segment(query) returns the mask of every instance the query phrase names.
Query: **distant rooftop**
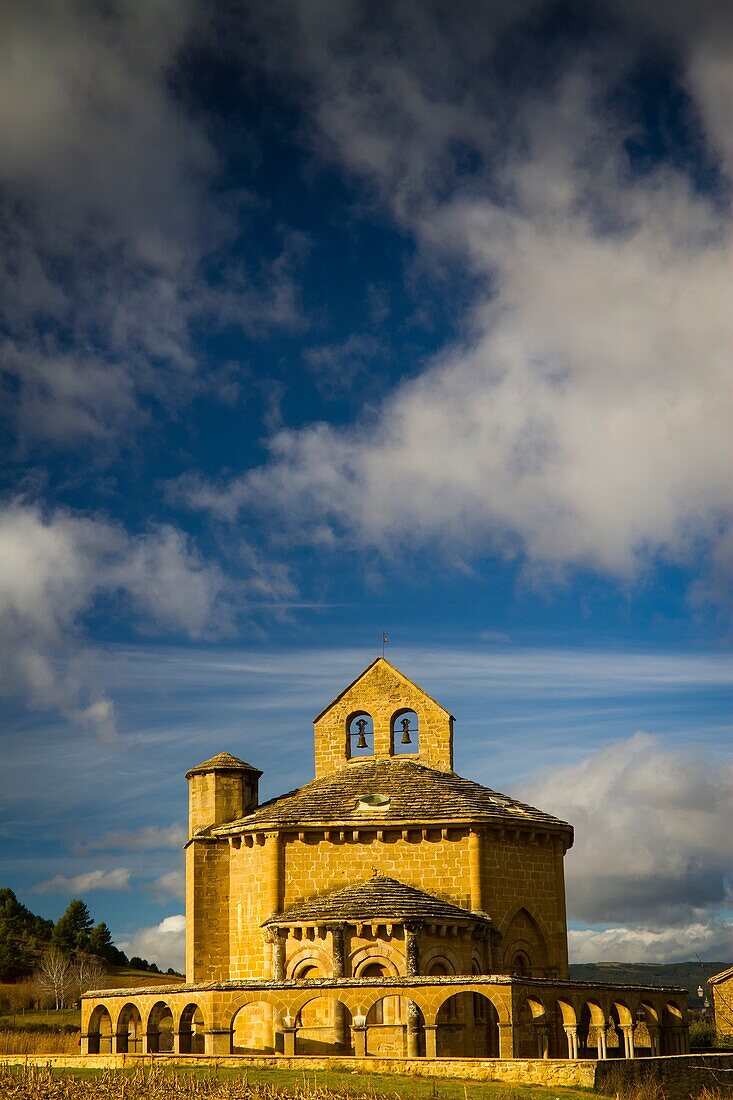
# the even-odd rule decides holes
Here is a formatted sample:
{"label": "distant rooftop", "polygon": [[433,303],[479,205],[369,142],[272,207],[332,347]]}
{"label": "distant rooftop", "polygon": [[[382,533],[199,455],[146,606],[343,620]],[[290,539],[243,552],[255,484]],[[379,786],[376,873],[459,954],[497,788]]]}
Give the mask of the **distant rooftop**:
{"label": "distant rooftop", "polygon": [[221,752],[186,772],[186,780],[194,775],[215,771],[244,771],[261,776],[262,772],[248,763],[226,752]]}

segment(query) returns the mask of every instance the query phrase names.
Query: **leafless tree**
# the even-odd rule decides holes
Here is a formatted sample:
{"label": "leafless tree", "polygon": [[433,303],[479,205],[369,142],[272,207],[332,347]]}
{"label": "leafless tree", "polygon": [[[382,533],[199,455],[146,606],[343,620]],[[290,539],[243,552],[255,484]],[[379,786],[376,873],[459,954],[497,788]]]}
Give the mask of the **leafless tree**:
{"label": "leafless tree", "polygon": [[34,976],[34,980],[39,992],[53,998],[55,1009],[63,1008],[68,999],[74,983],[74,977],[71,957],[56,946],[47,949],[42,956],[39,966]]}
{"label": "leafless tree", "polygon": [[80,953],[72,960],[72,986],[75,999],[80,999],[83,994],[91,989],[98,989],[102,986],[106,968],[103,961],[97,956]]}

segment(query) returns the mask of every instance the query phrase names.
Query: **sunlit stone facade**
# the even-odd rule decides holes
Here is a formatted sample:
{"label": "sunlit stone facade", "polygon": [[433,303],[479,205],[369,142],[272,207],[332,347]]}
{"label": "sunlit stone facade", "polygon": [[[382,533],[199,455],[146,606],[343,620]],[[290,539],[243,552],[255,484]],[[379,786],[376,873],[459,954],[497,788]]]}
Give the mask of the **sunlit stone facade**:
{"label": "sunlit stone facade", "polygon": [[189,840],[186,846],[187,976],[186,986],[87,995],[83,1007],[84,1044],[89,1053],[146,1052],[423,1057],[599,1057],[684,1052],[688,1046],[683,991],[597,986],[569,981],[563,859],[574,838],[570,824],[457,775],[453,770],[453,716],[384,658],[378,658],[314,719],[315,779],[297,791],[259,804],[259,770],[224,752],[189,771]]}

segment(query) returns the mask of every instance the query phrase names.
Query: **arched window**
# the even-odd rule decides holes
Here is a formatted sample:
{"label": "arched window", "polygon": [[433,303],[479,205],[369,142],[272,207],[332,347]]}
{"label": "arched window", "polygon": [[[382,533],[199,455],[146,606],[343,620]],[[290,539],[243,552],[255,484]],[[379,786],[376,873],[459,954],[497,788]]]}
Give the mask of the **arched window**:
{"label": "arched window", "polygon": [[403,708],[397,711],[391,719],[391,750],[393,755],[414,754],[419,753],[419,723],[416,711]]}
{"label": "arched window", "polygon": [[356,712],[350,716],[347,722],[347,754],[349,758],[360,758],[374,755],[374,729],[372,717],[367,712]]}
{"label": "arched window", "polygon": [[[385,1004],[390,1002],[393,998],[382,998],[373,1005],[367,1016],[367,1022],[370,1024],[381,1024],[385,1023]],[[387,972],[386,966],[379,962],[371,962],[361,968],[357,977],[364,978],[379,978],[384,977]]]}
{"label": "arched window", "polygon": [[531,962],[525,951],[519,951],[515,953],[512,963],[512,973],[519,975],[528,975],[531,971]]}

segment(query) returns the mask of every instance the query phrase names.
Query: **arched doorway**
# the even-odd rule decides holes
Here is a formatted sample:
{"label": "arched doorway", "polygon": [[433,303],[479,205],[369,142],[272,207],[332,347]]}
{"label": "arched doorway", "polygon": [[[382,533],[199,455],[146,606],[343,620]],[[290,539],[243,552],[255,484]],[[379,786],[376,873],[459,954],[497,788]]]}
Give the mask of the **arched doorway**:
{"label": "arched doorway", "polygon": [[687,1042],[682,1011],[676,1001],[668,1001],[664,1008],[663,1015],[662,1042],[662,1054],[673,1055],[686,1053]]}
{"label": "arched doorway", "polygon": [[142,1022],[140,1012],[134,1004],[128,1003],[123,1008],[118,1019],[116,1053],[143,1053],[142,1030]]}
{"label": "arched doorway", "polygon": [[181,1054],[205,1054],[204,1020],[202,1012],[197,1004],[193,1003],[186,1006],[182,1012],[179,1024],[179,1049]]}
{"label": "arched doorway", "polygon": [[151,1010],[148,1016],[147,1035],[148,1041],[147,1048],[149,1053],[172,1053],[174,1048],[173,1025],[173,1017],[171,1009],[165,1002],[158,1002]]}
{"label": "arched doorway", "polygon": [[299,1055],[311,1055],[341,1053],[348,1054],[353,1053],[351,1045],[351,1014],[346,1006],[337,998],[330,995],[315,996],[300,1008],[295,1018],[296,1034],[295,1053]]}
{"label": "arched doorway", "polygon": [[607,1058],[606,1035],[606,1020],[604,1010],[597,1001],[586,1001],[583,1005],[581,1010],[578,1028],[580,1057],[603,1059]]}
{"label": "arched doorway", "polygon": [[517,1056],[526,1058],[549,1057],[549,1044],[548,1021],[544,1006],[538,998],[527,997],[521,1005],[514,1028],[514,1045]]}
{"label": "arched doorway", "polygon": [[268,1001],[258,1000],[250,1002],[239,1009],[232,1020],[231,1049],[232,1054],[272,1054],[282,1050],[282,1042],[278,1040],[278,1034],[281,1024],[279,1012]]}
{"label": "arched doorway", "polygon": [[373,1003],[366,1014],[366,1050],[368,1055],[386,1057],[419,1057],[425,1054],[424,1016],[420,1008],[414,1001],[402,996],[385,996]]}
{"label": "arched doorway", "polygon": [[565,1058],[586,1057],[585,1046],[582,1045],[584,1037],[578,1027],[575,1009],[569,1001],[559,998],[555,1003],[552,1019],[553,1026],[550,1036],[550,1053],[551,1057]]}
{"label": "arched doorway", "polygon": [[440,1007],[437,1017],[436,1049],[438,1057],[476,1057],[493,1058],[499,1056],[499,1020],[496,1008],[488,997],[481,993],[462,992],[447,998]]}
{"label": "arched doorway", "polygon": [[636,1057],[658,1056],[660,1052],[660,1033],[658,1012],[652,1002],[644,1001],[639,1004],[635,1013],[635,1019],[634,1040]]}
{"label": "arched doorway", "polygon": [[92,1012],[88,1026],[88,1054],[112,1054],[112,1026],[110,1013],[104,1005],[99,1005]]}

